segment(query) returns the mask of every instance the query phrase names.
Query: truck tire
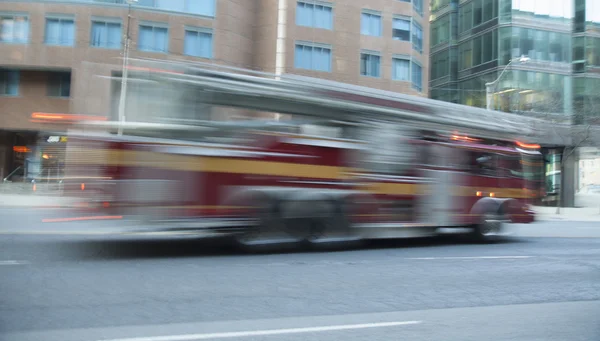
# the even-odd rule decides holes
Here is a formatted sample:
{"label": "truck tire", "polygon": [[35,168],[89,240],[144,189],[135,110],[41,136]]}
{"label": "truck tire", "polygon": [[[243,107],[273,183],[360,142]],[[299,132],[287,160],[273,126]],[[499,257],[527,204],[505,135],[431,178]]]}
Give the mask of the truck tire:
{"label": "truck tire", "polygon": [[502,232],[504,223],[502,218],[499,214],[493,213],[488,213],[481,216],[480,222],[473,227],[472,236],[473,240],[479,243],[491,243],[496,242],[500,239],[500,235]]}
{"label": "truck tire", "polygon": [[254,212],[255,225],[249,226],[243,231],[235,235],[234,239],[237,245],[246,251],[255,252],[263,252],[281,248],[283,245],[296,243],[301,240],[293,237],[286,233],[286,223],[281,214],[281,207],[282,203],[266,195],[261,194],[253,196],[254,203],[258,204]]}
{"label": "truck tire", "polygon": [[311,248],[319,249],[328,248],[333,246],[346,247],[356,246],[360,245],[360,238],[352,233],[349,218],[347,214],[348,211],[343,201],[328,201],[329,211],[324,217],[310,219],[308,233],[305,240]]}

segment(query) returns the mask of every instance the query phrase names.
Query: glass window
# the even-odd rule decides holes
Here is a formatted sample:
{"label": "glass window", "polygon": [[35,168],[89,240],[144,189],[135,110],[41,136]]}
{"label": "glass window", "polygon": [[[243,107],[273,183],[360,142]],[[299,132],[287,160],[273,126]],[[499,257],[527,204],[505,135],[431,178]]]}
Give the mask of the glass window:
{"label": "glass window", "polygon": [[420,92],[422,91],[422,66],[417,63],[413,61],[412,64],[412,88]]}
{"label": "glass window", "polygon": [[468,41],[461,44],[460,43],[459,50],[459,56],[460,60],[459,65],[459,71],[461,71],[469,68],[473,66],[472,59],[473,61],[472,50],[472,41]]}
{"label": "glass window", "polygon": [[393,39],[395,40],[410,41],[410,20],[406,19],[394,18],[393,21],[393,33],[392,31]]}
{"label": "glass window", "polygon": [[50,72],[48,75],[48,83],[47,92],[48,96],[57,97],[70,97],[71,76],[71,72]]}
{"label": "glass window", "polygon": [[188,12],[192,13],[211,17],[215,17],[215,0],[188,0],[186,1]]}
{"label": "glass window", "polygon": [[536,54],[528,56],[533,59],[540,60],[548,60],[548,49],[549,31],[535,30],[534,34],[535,38],[535,43],[534,49]]}
{"label": "glass window", "polygon": [[164,53],[168,52],[168,29],[163,26],[156,26],[147,24],[139,25],[138,49],[142,51],[155,52],[160,52]]}
{"label": "glass window", "polygon": [[563,35],[555,32],[550,32],[549,45],[549,57],[550,61],[560,62],[568,60],[563,57],[566,51],[563,40]]}
{"label": "glass window", "polygon": [[449,14],[439,18],[431,23],[431,34],[432,46],[449,41],[450,31],[450,18]]}
{"label": "glass window", "polygon": [[482,38],[482,63],[486,63],[494,59],[493,56],[493,44],[494,46],[493,32],[489,32],[485,34],[484,34]]}
{"label": "glass window", "polygon": [[480,36],[473,39],[473,67],[482,63],[482,37]]}
{"label": "glass window", "polygon": [[377,36],[381,36],[381,27],[382,25],[381,20],[381,16],[377,14],[369,13],[365,13],[363,12],[361,16],[361,34],[364,35]]}
{"label": "glass window", "polygon": [[17,15],[0,15],[0,43],[27,43],[29,39],[29,21],[27,16]]}
{"label": "glass window", "polygon": [[431,79],[435,79],[447,76],[450,72],[449,55],[449,50],[445,50],[435,54],[431,58]]}
{"label": "glass window", "polygon": [[475,0],[472,2],[473,10],[473,27],[480,25],[483,21],[483,11],[482,0]]}
{"label": "glass window", "polygon": [[423,14],[423,0],[412,0],[414,11],[418,13],[418,14],[422,16]]}
{"label": "glass window", "polygon": [[0,96],[18,96],[19,92],[20,74],[18,70],[0,70]]}
{"label": "glass window", "polygon": [[300,26],[315,27],[315,28],[332,29],[333,25],[333,14],[332,7],[327,5],[309,3],[301,1],[297,2],[296,15],[296,24]]}
{"label": "glass window", "polygon": [[413,22],[412,45],[414,50],[419,51],[417,52],[422,53],[423,45],[423,32],[421,26],[417,23],[413,21]]}
{"label": "glass window", "polygon": [[295,68],[327,72],[331,72],[331,49],[330,47],[305,44],[296,44],[295,49],[294,64]]}
{"label": "glass window", "polygon": [[392,78],[393,80],[402,81],[409,81],[410,79],[410,62],[408,59],[394,58],[393,59],[393,63]]}
{"label": "glass window", "polygon": [[201,29],[185,29],[184,52],[185,55],[198,57],[205,58],[212,58],[213,42],[213,35],[211,30]]}
{"label": "glass window", "polygon": [[[585,38],[583,37],[574,37],[573,40],[573,61],[580,61],[584,59],[585,53]],[[552,52],[550,54],[552,59],[555,55]]]}
{"label": "glass window", "polygon": [[575,0],[575,7],[574,26],[573,28],[576,33],[585,31],[586,11],[586,0]]}
{"label": "glass window", "polygon": [[184,12],[185,10],[186,1],[184,0],[153,0],[155,1],[155,5],[156,7],[164,10],[173,11]]}
{"label": "glass window", "polygon": [[90,45],[94,47],[104,48],[117,49],[121,47],[121,24],[116,22],[109,22],[99,21],[93,20],[91,30]]}
{"label": "glass window", "polygon": [[473,20],[472,3],[468,3],[459,8],[459,13],[461,17],[461,26],[460,31],[461,33],[467,30],[470,30],[473,26]]}
{"label": "glass window", "polygon": [[487,22],[495,17],[495,0],[483,0],[483,22]]}
{"label": "glass window", "polygon": [[361,59],[360,74],[363,76],[376,77],[380,77],[380,56],[375,54],[367,53],[361,53]]}
{"label": "glass window", "polygon": [[[136,4],[138,6],[151,7],[169,11],[184,12],[205,16],[214,17],[215,15],[215,0],[138,0]],[[122,0],[111,0],[109,1],[103,0],[103,2],[124,3]]]}
{"label": "glass window", "polygon": [[586,45],[586,61],[588,66],[593,66],[597,67],[600,66],[600,38],[590,37],[585,37]]}
{"label": "glass window", "polygon": [[75,37],[75,24],[73,19],[63,18],[46,18],[45,37],[45,43],[49,45],[72,46],[74,45]]}
{"label": "glass window", "polygon": [[522,28],[520,31],[520,38],[519,45],[521,53],[525,55],[530,57],[534,57],[535,55],[534,44],[534,30],[530,29],[526,29]]}
{"label": "glass window", "polygon": [[511,21],[512,11],[511,13],[512,5],[511,0],[499,0],[499,21],[502,22],[509,22]]}

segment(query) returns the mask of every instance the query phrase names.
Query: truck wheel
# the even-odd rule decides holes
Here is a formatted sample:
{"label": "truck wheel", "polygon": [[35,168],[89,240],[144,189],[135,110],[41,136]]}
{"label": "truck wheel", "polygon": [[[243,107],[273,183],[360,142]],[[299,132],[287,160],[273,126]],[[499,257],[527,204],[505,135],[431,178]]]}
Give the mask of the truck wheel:
{"label": "truck wheel", "polygon": [[334,245],[347,247],[360,244],[360,237],[352,235],[346,211],[342,202],[330,202],[330,211],[323,217],[311,219],[306,241],[312,248],[326,248]]}
{"label": "truck wheel", "polygon": [[239,246],[248,251],[268,251],[276,248],[280,248],[283,244],[288,244],[300,241],[296,238],[293,238],[285,233],[285,220],[281,217],[280,206],[276,201],[262,197],[259,199],[264,201],[255,209],[254,218],[255,224],[246,228],[244,231],[235,235],[235,241]]}
{"label": "truck wheel", "polygon": [[476,225],[473,229],[472,237],[475,241],[483,243],[491,243],[499,240],[501,234],[503,229],[503,221],[499,215],[490,213],[482,216],[480,223]]}

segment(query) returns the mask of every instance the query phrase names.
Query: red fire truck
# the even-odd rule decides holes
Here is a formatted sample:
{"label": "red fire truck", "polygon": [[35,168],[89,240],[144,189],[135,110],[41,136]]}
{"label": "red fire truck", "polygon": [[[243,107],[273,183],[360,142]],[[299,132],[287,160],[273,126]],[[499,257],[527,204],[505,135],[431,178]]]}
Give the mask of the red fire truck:
{"label": "red fire truck", "polygon": [[[148,107],[127,117],[145,117],[145,122],[82,123],[68,137],[65,187],[77,192],[82,199],[79,219],[114,219],[116,224],[135,226],[139,232],[165,230],[206,235],[227,235],[247,246],[281,243],[306,243],[315,244],[370,239],[427,236],[450,231],[467,232],[480,241],[491,241],[504,233],[503,224],[511,222],[530,223],[534,218],[530,205],[540,193],[541,155],[536,144],[522,142],[533,135],[522,118],[392,93],[293,76],[269,75],[233,70],[218,70],[202,65],[140,61],[131,77],[143,79],[154,88],[151,96],[143,89],[128,96],[141,96]],[[189,106],[182,106],[182,97],[207,104],[292,114],[291,120],[218,121],[190,119]],[[168,113],[168,117],[155,115],[152,111]],[[176,120],[186,117],[186,125]]]}

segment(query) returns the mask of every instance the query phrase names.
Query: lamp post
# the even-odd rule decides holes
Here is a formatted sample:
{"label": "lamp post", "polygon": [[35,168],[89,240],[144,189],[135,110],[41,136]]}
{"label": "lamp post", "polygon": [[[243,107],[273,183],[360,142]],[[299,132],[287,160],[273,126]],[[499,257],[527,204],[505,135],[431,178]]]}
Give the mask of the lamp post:
{"label": "lamp post", "polygon": [[505,72],[512,63],[516,61],[523,63],[530,61],[530,58],[523,55],[520,57],[511,59],[507,65],[503,69],[501,73],[496,80],[485,84],[486,88],[486,104],[487,110],[492,110],[492,97],[498,83]]}
{"label": "lamp post", "polygon": [[125,121],[125,107],[127,87],[128,68],[128,64],[130,43],[130,30],[131,8],[132,3],[137,3],[138,0],[126,0],[128,6],[127,23],[124,46],[123,61],[121,83],[121,87],[119,103],[118,114],[119,118],[118,135],[122,135],[123,130],[122,126]]}

